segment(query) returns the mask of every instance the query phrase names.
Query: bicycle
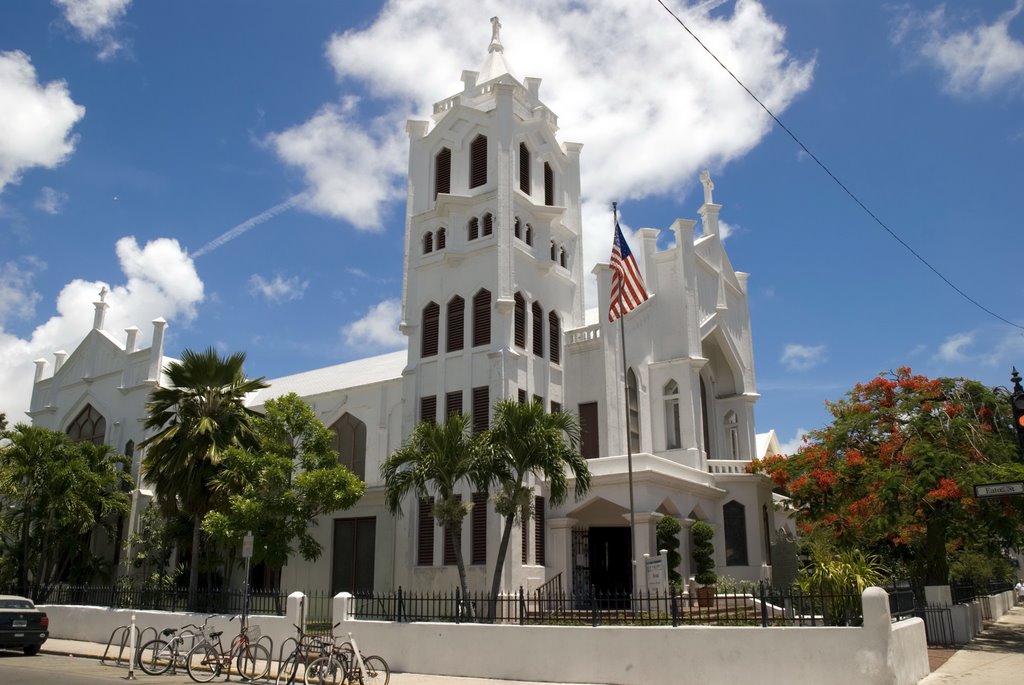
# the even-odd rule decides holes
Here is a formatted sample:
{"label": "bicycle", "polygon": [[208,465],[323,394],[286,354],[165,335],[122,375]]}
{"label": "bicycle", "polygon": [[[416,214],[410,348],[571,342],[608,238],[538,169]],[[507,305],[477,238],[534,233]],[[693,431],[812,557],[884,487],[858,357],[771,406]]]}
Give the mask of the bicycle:
{"label": "bicycle", "polygon": [[[142,671],[148,675],[162,675],[169,670],[176,674],[178,667],[184,667],[186,653],[199,642],[206,640],[209,622],[214,616],[206,617],[202,627],[195,624],[187,624],[179,628],[166,628],[161,633],[163,637],[157,637],[140,646],[137,653],[137,663]],[[187,641],[190,641],[187,649],[183,648]]]}
{"label": "bicycle", "polygon": [[331,643],[320,635],[307,635],[301,627],[293,624],[297,631],[298,638],[295,642],[295,646],[291,653],[280,662],[276,676],[275,685],[290,685],[301,681],[298,676],[300,664],[305,668],[315,659],[314,655],[322,655],[331,647]]}
{"label": "bicycle", "polygon": [[348,633],[349,640],[334,647],[329,654],[320,657],[309,664],[304,675],[304,685],[387,685],[390,679],[390,670],[386,661],[378,655],[363,656],[360,651],[352,634]]}
{"label": "bicycle", "polygon": [[265,677],[269,671],[271,659],[270,651],[264,646],[257,643],[261,632],[258,626],[250,626],[243,624],[241,632],[232,639],[229,649],[225,652],[221,638],[223,631],[211,632],[208,639],[194,646],[186,656],[186,670],[192,680],[199,683],[207,683],[225,671],[229,680],[233,661],[239,674],[243,679],[251,681]]}

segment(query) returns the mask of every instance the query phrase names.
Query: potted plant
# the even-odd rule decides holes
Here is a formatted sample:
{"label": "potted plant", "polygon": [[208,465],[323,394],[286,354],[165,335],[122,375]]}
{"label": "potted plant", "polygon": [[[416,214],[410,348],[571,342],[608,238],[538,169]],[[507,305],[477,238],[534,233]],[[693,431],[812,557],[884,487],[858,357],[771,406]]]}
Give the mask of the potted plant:
{"label": "potted plant", "polygon": [[715,565],[713,556],[714,552],[712,541],[714,534],[714,528],[705,521],[696,521],[691,528],[691,533],[693,541],[693,554],[696,571],[694,580],[699,586],[697,590],[698,605],[702,607],[709,607],[715,604],[717,574],[714,570]]}

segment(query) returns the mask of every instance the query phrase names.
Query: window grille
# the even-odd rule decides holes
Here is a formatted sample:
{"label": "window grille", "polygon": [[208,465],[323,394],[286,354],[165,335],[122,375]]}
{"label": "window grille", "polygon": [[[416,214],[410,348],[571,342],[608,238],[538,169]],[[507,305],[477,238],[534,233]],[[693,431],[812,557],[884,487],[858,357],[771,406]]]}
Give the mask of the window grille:
{"label": "window grille", "polygon": [[451,163],[451,150],[448,148],[443,148],[437,154],[435,158],[435,190],[434,197],[435,201],[438,193],[450,193]]}
{"label": "window grille", "polygon": [[421,357],[425,358],[436,355],[438,351],[439,319],[439,305],[431,301],[423,310],[423,325],[421,352]]}
{"label": "window grille", "polygon": [[491,336],[491,293],[484,288],[476,294],[473,299],[473,346],[475,347],[490,344]]}
{"label": "window grille", "polygon": [[474,188],[482,186],[487,183],[487,138],[483,135],[478,135],[472,142],[470,146],[470,188]]}
{"label": "window grille", "polygon": [[446,347],[447,352],[459,351],[464,349],[464,330],[465,300],[460,296],[456,295],[449,302],[447,306],[447,313],[446,322],[447,326]]}

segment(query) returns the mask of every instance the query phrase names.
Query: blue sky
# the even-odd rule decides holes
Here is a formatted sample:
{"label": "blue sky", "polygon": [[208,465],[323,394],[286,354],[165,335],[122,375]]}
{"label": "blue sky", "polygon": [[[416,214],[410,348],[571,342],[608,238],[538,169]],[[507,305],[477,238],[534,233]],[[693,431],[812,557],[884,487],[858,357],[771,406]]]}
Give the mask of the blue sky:
{"label": "blue sky", "polygon": [[7,0],[0,8],[0,411],[21,420],[30,394],[33,360],[73,348],[89,328],[99,288],[109,288],[107,330],[138,326],[147,345],[154,317],[170,320],[167,354],[210,345],[247,352],[250,375],[279,376],[399,348],[405,344],[397,330],[405,192],[406,118],[427,118],[431,104],[459,91],[461,70],[480,68],[490,39],[489,17],[500,15],[505,54],[517,76],[541,76],[541,98],[558,114],[561,140],[582,143],[586,267],[609,256],[611,232],[608,203],[617,199],[626,229],[669,227],[675,218],[698,218],[701,168],[711,169],[733,266],[748,273],[759,400],[754,412],[759,433],[774,427],[784,444],[830,420],[823,404],[879,372],[905,365],[928,375],[964,376],[1006,386],[1012,364],[1024,366],[1024,230],[1024,1],[870,3],[816,0],[668,2],[692,29],[872,211],[944,277],[1011,326],[964,299],[874,222],[739,88],[654,0],[576,2],[568,0],[370,2]]}

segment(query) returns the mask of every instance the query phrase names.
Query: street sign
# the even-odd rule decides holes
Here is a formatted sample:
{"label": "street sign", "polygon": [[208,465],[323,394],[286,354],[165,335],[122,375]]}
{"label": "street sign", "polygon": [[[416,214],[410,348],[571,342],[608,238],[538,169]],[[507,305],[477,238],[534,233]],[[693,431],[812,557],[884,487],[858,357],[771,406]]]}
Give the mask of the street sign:
{"label": "street sign", "polygon": [[244,559],[249,559],[253,555],[254,539],[253,535],[251,533],[247,533],[243,539],[242,555]]}
{"label": "street sign", "polygon": [[979,498],[1004,496],[1011,495],[1020,495],[1024,494],[1024,482],[1020,481],[1009,482],[986,484],[979,484],[974,486],[975,496]]}

